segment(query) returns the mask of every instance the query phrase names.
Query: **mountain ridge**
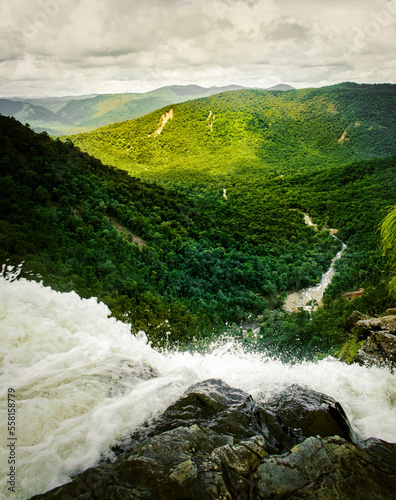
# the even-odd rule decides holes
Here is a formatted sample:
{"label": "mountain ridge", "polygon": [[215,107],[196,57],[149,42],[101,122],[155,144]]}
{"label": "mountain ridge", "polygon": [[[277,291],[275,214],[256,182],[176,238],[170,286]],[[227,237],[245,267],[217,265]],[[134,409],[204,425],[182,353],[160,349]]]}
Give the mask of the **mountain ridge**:
{"label": "mountain ridge", "polygon": [[[239,85],[215,86],[206,88],[196,85],[173,85],[139,93],[108,93],[58,97],[36,98],[13,97],[9,98],[0,98],[0,113],[7,116],[11,116],[23,122],[28,121],[31,127],[38,132],[46,131],[51,135],[64,135],[87,131],[116,122],[137,118],[164,106],[170,104],[182,102],[201,97],[205,97],[226,91],[232,91],[247,88]],[[23,106],[19,105],[11,103],[23,103]]]}
{"label": "mountain ridge", "polygon": [[[107,163],[149,180],[184,183],[197,182],[221,184],[224,189],[234,172],[247,167],[257,175],[271,172],[271,176],[287,175],[296,170],[310,168],[314,169],[395,154],[396,112],[393,105],[396,92],[396,85],[362,85],[346,82],[332,86],[283,92],[251,89],[226,92],[161,108],[136,120],[114,123],[91,132],[68,137],[79,147]],[[162,116],[169,112],[172,106],[173,120],[168,122],[161,135],[154,141],[151,135],[157,128]]]}

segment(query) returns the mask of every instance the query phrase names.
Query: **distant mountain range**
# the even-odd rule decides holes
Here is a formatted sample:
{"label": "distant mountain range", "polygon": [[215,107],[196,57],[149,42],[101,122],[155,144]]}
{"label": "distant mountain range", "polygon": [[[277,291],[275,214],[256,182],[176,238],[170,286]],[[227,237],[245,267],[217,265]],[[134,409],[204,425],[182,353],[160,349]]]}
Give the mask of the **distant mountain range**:
{"label": "distant mountain range", "polygon": [[264,90],[275,91],[282,91],[295,90],[295,88],[289,85],[285,84],[280,84],[273,86],[266,89]]}
{"label": "distant mountain range", "polygon": [[[72,134],[89,131],[113,123],[137,118],[170,104],[179,103],[202,97],[206,97],[223,92],[244,89],[245,87],[234,85],[206,88],[195,85],[177,85],[164,87],[143,93],[97,94],[77,96],[38,98],[17,97],[0,99],[0,114],[13,117],[23,123],[27,123],[37,132],[46,131],[52,135]],[[282,91],[294,89],[288,85],[280,84],[266,90]]]}

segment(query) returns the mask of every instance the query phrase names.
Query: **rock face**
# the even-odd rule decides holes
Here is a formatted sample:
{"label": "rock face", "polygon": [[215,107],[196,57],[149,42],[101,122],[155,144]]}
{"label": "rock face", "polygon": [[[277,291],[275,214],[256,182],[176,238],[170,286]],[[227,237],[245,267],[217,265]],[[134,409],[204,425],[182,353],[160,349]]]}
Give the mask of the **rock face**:
{"label": "rock face", "polygon": [[358,352],[353,361],[362,364],[370,364],[385,365],[389,366],[393,369],[396,365],[396,335],[384,332],[378,332],[369,336],[366,342]]}
{"label": "rock face", "polygon": [[374,318],[364,315],[358,311],[354,311],[348,321],[348,325],[350,329],[355,328],[360,339],[367,339],[365,343],[358,352],[352,361],[361,364],[367,364],[386,365],[393,369],[396,365],[396,309],[388,309],[383,315]]}
{"label": "rock face", "polygon": [[304,438],[317,435],[324,437],[337,435],[351,442],[353,433],[347,418],[341,406],[332,398],[312,390],[308,390],[300,386],[294,384],[278,394],[265,404],[266,409],[273,411],[282,422],[284,426],[292,429],[294,433]]}
{"label": "rock face", "polygon": [[319,499],[388,499],[393,498],[396,478],[396,456],[395,451],[389,448],[382,442],[378,440],[369,440],[362,446],[349,443],[336,436],[323,439],[311,437],[292,449],[290,453],[283,456],[264,458],[261,463],[253,478],[255,496],[250,498],[266,499],[273,498],[302,499],[310,498]]}
{"label": "rock face", "polygon": [[309,498],[337,499],[341,498],[390,499],[396,490],[396,447],[375,438],[358,444],[352,443],[347,419],[342,409],[333,399],[311,390],[294,385],[265,404],[257,403],[247,394],[216,379],[211,379],[189,388],[184,395],[158,418],[132,434],[128,440],[117,448],[119,458],[115,462],[87,470],[70,483],[33,498],[37,499],[88,500],[100,499],[211,500],[236,500],[282,498],[294,499]]}
{"label": "rock face", "polygon": [[[118,448],[124,452],[128,451],[143,440],[180,427],[190,427],[194,425],[212,430],[232,437],[238,440],[246,439],[258,435],[262,436],[266,439],[265,446],[268,452],[281,452],[288,451],[296,442],[296,436],[286,427],[281,425],[274,414],[255,402],[251,396],[238,389],[233,388],[218,379],[211,379],[201,383],[191,386],[182,397],[164,411],[159,418],[151,421],[147,427],[143,427],[133,434],[128,441]],[[118,454],[118,450],[114,451]]]}
{"label": "rock face", "polygon": [[362,313],[358,311],[353,311],[351,315],[348,319],[346,324],[346,328],[350,331],[354,328],[358,327],[357,326],[357,323],[361,320],[366,320],[370,319],[370,316]]}

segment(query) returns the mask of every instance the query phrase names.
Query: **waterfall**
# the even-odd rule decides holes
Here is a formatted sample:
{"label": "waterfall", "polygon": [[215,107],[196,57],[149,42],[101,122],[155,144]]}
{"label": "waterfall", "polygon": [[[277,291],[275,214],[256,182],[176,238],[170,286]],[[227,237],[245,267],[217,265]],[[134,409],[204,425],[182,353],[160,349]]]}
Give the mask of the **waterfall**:
{"label": "waterfall", "polygon": [[[214,344],[205,353],[173,351],[159,352],[152,348],[143,331],[135,336],[131,334],[129,326],[110,317],[108,307],[94,299],[82,299],[75,293],[59,293],[34,281],[0,276],[0,333],[2,348],[0,372],[1,384],[1,422],[7,423],[7,392],[11,387],[15,392],[17,409],[16,432],[16,475],[17,491],[13,497],[22,500],[66,482],[74,475],[96,464],[102,458],[112,459],[111,446],[149,418],[161,412],[174,401],[192,384],[214,376],[251,394],[255,399],[263,401],[293,383],[304,385],[333,397],[343,406],[356,432],[363,438],[373,436],[396,442],[396,376],[386,369],[346,364],[331,358],[315,362],[284,363],[263,353],[245,352],[242,347],[229,338]],[[1,425],[2,478],[9,472],[6,425]],[[3,478],[1,493],[4,499],[8,492]]]}

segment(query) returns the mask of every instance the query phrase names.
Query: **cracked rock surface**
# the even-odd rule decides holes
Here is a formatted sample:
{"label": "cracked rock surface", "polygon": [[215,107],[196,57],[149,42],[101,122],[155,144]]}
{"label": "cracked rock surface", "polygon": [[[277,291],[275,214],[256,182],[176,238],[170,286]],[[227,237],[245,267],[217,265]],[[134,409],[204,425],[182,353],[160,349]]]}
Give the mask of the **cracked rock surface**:
{"label": "cracked rock surface", "polygon": [[396,446],[377,439],[371,439],[361,443],[352,442],[348,421],[341,407],[333,399],[309,389],[294,385],[273,398],[266,404],[257,403],[247,394],[215,378],[190,387],[181,398],[172,405],[159,417],[134,432],[115,450],[119,458],[115,462],[88,469],[73,481],[33,499],[85,500],[111,499],[200,500],[236,500],[282,498],[361,499],[391,499],[396,489]]}

